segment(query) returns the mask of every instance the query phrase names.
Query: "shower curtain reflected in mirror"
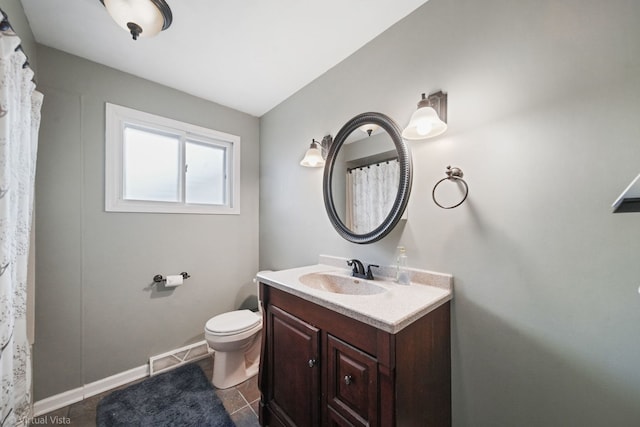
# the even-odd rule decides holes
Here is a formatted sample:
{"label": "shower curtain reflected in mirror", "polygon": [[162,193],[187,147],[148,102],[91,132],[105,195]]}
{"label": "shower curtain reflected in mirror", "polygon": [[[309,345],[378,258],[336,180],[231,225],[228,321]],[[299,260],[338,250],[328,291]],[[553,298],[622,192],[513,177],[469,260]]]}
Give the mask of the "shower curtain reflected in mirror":
{"label": "shower curtain reflected in mirror", "polygon": [[27,331],[27,278],[33,205],[37,144],[42,94],[36,91],[33,81],[33,71],[25,64],[27,59],[21,49],[16,50],[20,45],[20,40],[10,27],[2,11],[3,19],[0,29],[0,347],[0,380],[2,388],[0,392],[0,426],[27,426],[31,413],[31,349]]}
{"label": "shower curtain reflected in mirror", "polygon": [[347,172],[346,187],[346,207],[347,227],[357,234],[367,233],[378,227],[390,213],[396,196],[399,182],[399,164],[397,160],[391,160],[371,165],[352,169]]}

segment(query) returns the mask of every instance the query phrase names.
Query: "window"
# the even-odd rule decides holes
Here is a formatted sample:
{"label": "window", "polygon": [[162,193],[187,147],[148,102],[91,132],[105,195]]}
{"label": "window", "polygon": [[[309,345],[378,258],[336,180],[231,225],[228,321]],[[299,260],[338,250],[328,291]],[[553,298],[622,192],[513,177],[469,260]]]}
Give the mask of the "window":
{"label": "window", "polygon": [[207,214],[239,214],[240,160],[240,137],[204,128],[107,103],[106,108],[105,206],[107,211],[124,212],[190,213]]}

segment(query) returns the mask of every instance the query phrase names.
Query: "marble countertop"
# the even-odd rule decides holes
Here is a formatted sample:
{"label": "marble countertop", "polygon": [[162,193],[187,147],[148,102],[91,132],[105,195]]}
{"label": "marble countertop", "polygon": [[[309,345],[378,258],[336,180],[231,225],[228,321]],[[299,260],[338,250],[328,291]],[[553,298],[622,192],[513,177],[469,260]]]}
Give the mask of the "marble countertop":
{"label": "marble countertop", "polygon": [[[453,276],[445,274],[410,268],[411,284],[402,286],[390,279],[393,269],[385,266],[377,271],[381,274],[372,281],[375,285],[385,288],[386,292],[370,295],[354,295],[333,293],[309,287],[301,283],[299,279],[303,275],[313,273],[329,273],[350,276],[350,269],[346,268],[346,259],[337,257],[321,256],[319,264],[277,271],[262,271],[257,274],[257,279],[261,282],[347,316],[394,334],[400,331],[411,323],[452,299]],[[360,279],[364,287],[370,281]]]}

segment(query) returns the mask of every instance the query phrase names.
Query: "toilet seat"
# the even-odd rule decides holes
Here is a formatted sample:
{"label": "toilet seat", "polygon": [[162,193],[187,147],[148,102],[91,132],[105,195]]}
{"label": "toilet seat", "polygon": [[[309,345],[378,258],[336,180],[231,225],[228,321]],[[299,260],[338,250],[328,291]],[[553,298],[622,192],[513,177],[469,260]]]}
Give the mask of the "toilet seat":
{"label": "toilet seat", "polygon": [[224,313],[216,316],[207,321],[205,327],[206,332],[219,336],[233,335],[247,331],[255,327],[261,323],[261,317],[257,314],[249,310],[244,309]]}

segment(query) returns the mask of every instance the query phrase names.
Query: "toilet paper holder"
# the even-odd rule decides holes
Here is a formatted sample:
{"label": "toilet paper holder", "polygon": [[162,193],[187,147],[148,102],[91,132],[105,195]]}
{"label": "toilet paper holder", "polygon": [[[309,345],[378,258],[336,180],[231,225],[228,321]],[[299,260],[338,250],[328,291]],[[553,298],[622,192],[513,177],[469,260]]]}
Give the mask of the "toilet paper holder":
{"label": "toilet paper holder", "polygon": [[[156,283],[161,283],[166,282],[166,278],[159,274],[153,277],[153,281]],[[180,275],[184,278],[182,279],[187,279],[191,277],[187,272],[181,272]]]}

